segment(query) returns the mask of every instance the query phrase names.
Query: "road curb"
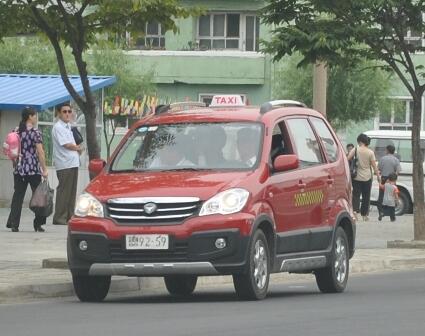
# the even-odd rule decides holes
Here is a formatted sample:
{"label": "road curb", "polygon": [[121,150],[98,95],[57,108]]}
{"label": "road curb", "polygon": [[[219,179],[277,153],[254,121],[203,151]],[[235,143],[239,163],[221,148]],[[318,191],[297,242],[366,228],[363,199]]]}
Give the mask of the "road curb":
{"label": "road curb", "polygon": [[406,248],[415,249],[425,249],[425,241],[414,241],[416,240],[410,241],[396,240],[394,241],[388,241],[387,244],[387,248],[401,248],[408,249]]}
{"label": "road curb", "polygon": [[[71,280],[69,282],[38,284],[31,285],[11,286],[4,289],[0,289],[0,303],[15,300],[23,300],[33,298],[48,298],[73,296],[74,294]],[[372,260],[374,259],[360,260],[352,259],[350,263],[350,273],[366,273],[384,271],[408,269],[419,267],[425,267],[425,256],[423,258],[387,259]],[[119,278],[113,278],[111,285],[111,293],[117,293],[163,289],[164,285],[162,278],[131,278],[121,277]],[[199,277],[198,285],[210,286],[226,284],[231,284],[233,279],[229,276],[209,276],[205,277]],[[62,258],[50,258],[42,261],[43,268],[54,268],[67,269],[66,259]],[[291,276],[284,273],[273,275],[273,283],[279,283],[285,281],[291,280]],[[297,279],[294,275],[292,280],[297,281]],[[300,278],[305,279],[305,276]]]}
{"label": "road curb", "polygon": [[[72,282],[60,282],[62,283],[39,284],[30,285],[10,286],[0,290],[0,303],[15,300],[39,298],[68,297],[74,295],[74,292]],[[142,289],[140,278],[126,278],[124,279],[118,279],[112,280],[111,284],[110,293],[116,293],[137,291]]]}

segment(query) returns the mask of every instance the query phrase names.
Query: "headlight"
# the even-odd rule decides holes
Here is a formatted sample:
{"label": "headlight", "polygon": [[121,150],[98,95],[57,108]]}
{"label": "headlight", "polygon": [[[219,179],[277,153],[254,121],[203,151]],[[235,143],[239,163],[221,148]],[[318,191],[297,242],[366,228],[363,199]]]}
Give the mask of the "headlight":
{"label": "headlight", "polygon": [[77,216],[82,217],[90,216],[99,217],[104,217],[103,208],[102,204],[94,197],[88,193],[84,193],[79,196],[77,200],[74,214]]}
{"label": "headlight", "polygon": [[211,215],[214,214],[222,214],[224,215],[239,212],[245,205],[248,199],[249,193],[247,190],[239,188],[233,188],[220,193],[211,198],[202,205],[199,216]]}

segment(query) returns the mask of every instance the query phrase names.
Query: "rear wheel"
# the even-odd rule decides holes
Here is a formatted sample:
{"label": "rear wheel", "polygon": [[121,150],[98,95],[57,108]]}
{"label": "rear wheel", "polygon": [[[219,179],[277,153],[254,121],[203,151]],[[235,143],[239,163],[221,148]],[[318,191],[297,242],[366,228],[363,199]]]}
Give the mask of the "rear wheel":
{"label": "rear wheel", "polygon": [[187,275],[174,275],[170,276],[165,276],[164,281],[167,289],[170,294],[178,296],[187,296],[193,293],[196,286],[197,280],[197,276]]}
{"label": "rear wheel", "polygon": [[73,275],[72,277],[74,289],[77,296],[82,302],[100,302],[104,300],[108,293],[110,286],[111,280],[111,276],[101,276]]}
{"label": "rear wheel", "polygon": [[317,284],[320,290],[325,293],[335,293],[342,292],[345,290],[348,279],[349,271],[349,261],[348,240],[345,232],[340,226],[336,230],[335,237],[331,254],[331,261],[329,266],[325,268],[316,270],[315,275]]}
{"label": "rear wheel", "polygon": [[237,294],[240,298],[248,300],[259,300],[266,297],[268,288],[270,273],[270,255],[266,238],[264,234],[261,230],[257,230],[254,234],[250,245],[248,266],[246,272],[242,274],[234,274],[233,277],[234,286]]}
{"label": "rear wheel", "polygon": [[399,196],[399,202],[397,206],[396,204],[395,211],[396,216],[400,216],[404,214],[409,212],[410,206],[410,199],[406,192],[404,191],[400,191]]}

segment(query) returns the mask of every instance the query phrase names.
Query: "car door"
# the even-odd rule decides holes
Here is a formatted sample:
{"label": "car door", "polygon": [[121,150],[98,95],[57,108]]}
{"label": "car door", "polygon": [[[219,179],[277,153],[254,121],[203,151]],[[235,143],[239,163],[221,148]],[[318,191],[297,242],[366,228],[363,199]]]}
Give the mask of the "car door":
{"label": "car door", "polygon": [[[277,242],[277,254],[282,254],[308,250],[308,232],[300,230],[299,221],[304,214],[303,208],[295,206],[294,197],[302,188],[303,179],[301,175],[302,173],[298,168],[290,171],[280,172],[272,171],[268,183],[266,194],[267,200],[273,211],[276,226]],[[270,155],[270,163],[272,167],[275,156],[281,154],[293,154],[293,147],[288,133],[283,122],[277,123],[273,129],[272,136],[271,145],[269,149]]]}
{"label": "car door", "polygon": [[271,178],[272,184],[271,188],[273,197],[269,201],[273,208],[275,216],[278,244],[277,253],[285,253],[300,252],[310,250],[310,244],[311,230],[320,226],[323,219],[321,204],[325,197],[326,188],[325,187],[327,174],[323,169],[324,158],[318,141],[307,118],[299,117],[286,119],[279,127],[285,130],[283,134],[287,144],[286,154],[290,154],[289,150],[298,156],[301,166],[296,170],[273,174]]}
{"label": "car door", "polygon": [[341,199],[346,199],[347,191],[347,179],[346,172],[344,168],[343,156],[344,154],[339,146],[335,137],[324,120],[311,116],[310,121],[318,138],[320,139],[320,143],[327,162],[322,167],[325,173],[325,182],[324,189],[325,189],[323,202],[321,202],[323,219],[320,223],[315,223],[316,227],[312,232],[311,245],[311,250],[322,250],[329,246],[332,238],[333,228],[336,218],[337,212],[331,210],[338,209],[336,202]]}

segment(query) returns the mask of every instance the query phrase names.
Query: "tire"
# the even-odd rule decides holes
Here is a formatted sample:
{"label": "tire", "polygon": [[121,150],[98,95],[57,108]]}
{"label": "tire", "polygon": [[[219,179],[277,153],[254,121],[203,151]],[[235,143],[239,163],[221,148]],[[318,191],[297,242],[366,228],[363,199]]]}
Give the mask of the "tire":
{"label": "tire", "polygon": [[168,291],[171,295],[180,296],[187,296],[192,294],[195,289],[197,281],[197,276],[187,275],[174,275],[172,276],[165,276],[164,279],[165,284]]}
{"label": "tire", "polygon": [[108,293],[110,286],[111,280],[111,276],[97,276],[77,275],[73,275],[72,277],[74,289],[75,292],[80,301],[85,302],[100,302],[104,300]]}
{"label": "tire", "polygon": [[249,249],[249,258],[247,268],[245,272],[241,274],[233,274],[233,281],[236,292],[239,298],[246,300],[260,300],[266,298],[270,276],[270,254],[266,238],[262,230],[257,230],[254,234]]}
{"label": "tire", "polygon": [[321,292],[326,293],[339,293],[345,290],[349,274],[349,251],[348,240],[345,232],[340,226],[336,230],[335,237],[331,254],[331,261],[329,266],[325,268],[316,270],[315,275],[317,284]]}
{"label": "tire", "polygon": [[399,196],[399,206],[398,204],[395,208],[395,212],[396,216],[400,216],[404,214],[409,212],[410,206],[410,199],[406,192],[404,191],[400,191]]}

